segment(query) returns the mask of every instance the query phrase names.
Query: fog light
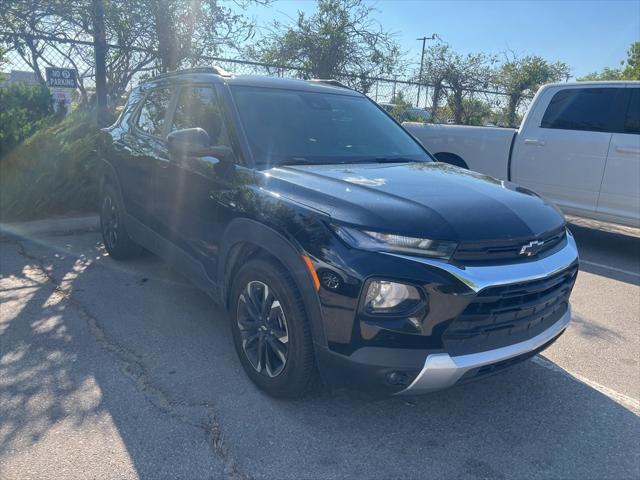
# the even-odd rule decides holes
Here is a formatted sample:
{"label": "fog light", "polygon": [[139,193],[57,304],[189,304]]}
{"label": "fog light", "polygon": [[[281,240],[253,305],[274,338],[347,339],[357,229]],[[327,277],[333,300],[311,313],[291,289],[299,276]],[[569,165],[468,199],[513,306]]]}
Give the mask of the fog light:
{"label": "fog light", "polygon": [[410,375],[405,372],[395,371],[397,372],[392,372],[387,374],[386,378],[388,383],[392,385],[396,385],[405,386],[410,383]]}
{"label": "fog light", "polygon": [[420,301],[420,295],[417,289],[410,285],[395,282],[378,280],[380,281],[372,281],[369,285],[365,299],[365,309],[371,312],[382,311],[395,310],[413,305]]}

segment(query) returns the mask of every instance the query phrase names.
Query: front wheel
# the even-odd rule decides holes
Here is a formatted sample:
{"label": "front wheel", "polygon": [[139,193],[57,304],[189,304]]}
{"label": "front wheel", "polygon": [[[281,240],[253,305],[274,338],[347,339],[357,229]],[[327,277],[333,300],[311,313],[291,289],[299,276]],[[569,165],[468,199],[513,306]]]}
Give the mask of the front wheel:
{"label": "front wheel", "polygon": [[235,348],[245,371],[254,383],[268,394],[279,397],[299,397],[305,393],[309,385],[313,374],[314,358],[311,334],[301,297],[295,284],[286,271],[277,263],[266,260],[256,259],[248,262],[240,269],[233,283],[231,303],[231,321]]}

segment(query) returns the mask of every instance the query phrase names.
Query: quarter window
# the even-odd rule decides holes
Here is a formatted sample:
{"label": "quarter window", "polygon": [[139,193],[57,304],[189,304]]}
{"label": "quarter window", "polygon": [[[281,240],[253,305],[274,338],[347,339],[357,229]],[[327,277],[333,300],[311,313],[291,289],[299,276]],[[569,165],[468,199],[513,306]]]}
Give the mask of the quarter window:
{"label": "quarter window", "polygon": [[229,145],[228,137],[224,124],[224,118],[214,89],[210,87],[185,87],[181,90],[174,115],[171,129],[174,130],[190,128],[202,128],[207,131],[212,145]]}
{"label": "quarter window", "polygon": [[137,126],[140,130],[151,135],[160,136],[162,133],[167,109],[171,95],[171,89],[158,89],[150,92],[145,99],[138,117]]}
{"label": "quarter window", "polygon": [[610,114],[617,92],[625,89],[613,88],[581,88],[562,90],[556,93],[549,104],[541,122],[541,128],[608,132],[614,132],[616,128]]}

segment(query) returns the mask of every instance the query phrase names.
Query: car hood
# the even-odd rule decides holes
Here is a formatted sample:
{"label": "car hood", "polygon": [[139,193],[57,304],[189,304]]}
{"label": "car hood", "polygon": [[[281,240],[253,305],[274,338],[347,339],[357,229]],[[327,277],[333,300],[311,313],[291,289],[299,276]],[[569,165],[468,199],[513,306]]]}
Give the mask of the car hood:
{"label": "car hood", "polygon": [[444,240],[467,241],[530,238],[560,228],[565,222],[564,217],[554,205],[528,190],[514,184],[439,162],[412,162],[414,163],[283,166],[264,171],[264,187],[272,192],[329,215],[333,221],[362,227],[373,230]]}

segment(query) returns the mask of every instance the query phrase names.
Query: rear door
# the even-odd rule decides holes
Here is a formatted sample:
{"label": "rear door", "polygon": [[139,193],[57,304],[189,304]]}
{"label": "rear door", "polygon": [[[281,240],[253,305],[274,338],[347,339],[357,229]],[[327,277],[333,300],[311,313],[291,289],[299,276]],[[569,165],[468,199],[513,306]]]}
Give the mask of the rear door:
{"label": "rear door", "polygon": [[[213,157],[188,157],[181,159],[171,158],[167,170],[158,170],[156,174],[158,216],[161,234],[202,265],[210,278],[215,279],[216,264],[220,231],[219,224],[219,196],[231,188],[230,181],[232,167],[228,168]],[[203,128],[209,135],[212,146],[231,146],[223,109],[214,85],[208,84],[189,84],[181,87],[178,93],[169,131],[198,127]]]}
{"label": "rear door", "polygon": [[538,110],[526,121],[523,129],[518,135],[514,149],[512,164],[512,177],[514,181],[530,188],[570,211],[595,212],[612,134],[615,113],[625,89],[613,87],[578,87],[548,89],[538,102]]}
{"label": "rear door", "polygon": [[121,184],[127,212],[137,220],[151,228],[157,227],[154,217],[155,211],[153,189],[153,178],[155,169],[164,167],[168,162],[168,156],[165,143],[163,139],[166,128],[165,121],[171,94],[171,88],[158,88],[149,91],[142,100],[139,108],[132,118],[129,130],[114,146],[120,158],[120,166],[119,177]]}
{"label": "rear door", "polygon": [[614,220],[640,226],[640,88],[636,87],[626,88],[628,101],[625,109],[620,110],[620,127],[617,133],[613,134],[608,153],[606,166],[597,208],[599,213],[612,216]]}

